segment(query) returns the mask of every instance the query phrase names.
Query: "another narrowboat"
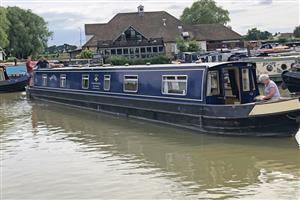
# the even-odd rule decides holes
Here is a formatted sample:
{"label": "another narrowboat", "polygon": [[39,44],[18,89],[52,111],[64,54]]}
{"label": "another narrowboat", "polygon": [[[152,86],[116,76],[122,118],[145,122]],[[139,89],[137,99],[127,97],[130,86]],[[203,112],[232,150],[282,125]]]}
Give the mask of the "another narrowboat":
{"label": "another narrowboat", "polygon": [[298,69],[288,71],[284,71],[282,74],[282,77],[284,85],[285,88],[289,88],[287,89],[292,93],[300,94],[300,68]]}
{"label": "another narrowboat", "polygon": [[0,66],[0,93],[12,92],[25,91],[25,88],[28,83],[29,78],[28,77],[27,75],[13,76],[9,77],[6,71],[6,67],[4,66]]}
{"label": "another narrowboat", "polygon": [[255,98],[259,93],[256,77],[256,69],[255,64],[247,62],[225,62],[221,63],[183,64],[109,67],[76,68],[71,67],[52,69],[38,69],[34,71],[34,86],[28,88],[28,95],[33,99],[42,100],[75,107],[110,113],[114,113],[155,122],[162,123],[195,130],[203,133],[239,136],[290,136],[296,133],[299,128],[300,106],[299,99],[282,99],[277,101],[263,102],[255,102]]}

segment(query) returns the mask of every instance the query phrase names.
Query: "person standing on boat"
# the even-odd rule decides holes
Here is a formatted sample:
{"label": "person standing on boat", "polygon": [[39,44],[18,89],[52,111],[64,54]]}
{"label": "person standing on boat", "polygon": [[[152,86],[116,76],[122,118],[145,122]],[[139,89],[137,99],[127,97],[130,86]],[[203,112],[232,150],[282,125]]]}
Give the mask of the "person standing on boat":
{"label": "person standing on boat", "polygon": [[267,74],[263,74],[259,76],[259,81],[264,84],[265,87],[264,92],[264,96],[262,96],[258,97],[258,100],[276,100],[280,99],[280,93],[278,88],[274,81],[270,80],[269,76]]}
{"label": "person standing on boat", "polygon": [[26,64],[27,73],[29,77],[29,86],[32,86],[33,72],[33,63],[30,55],[27,59]]}

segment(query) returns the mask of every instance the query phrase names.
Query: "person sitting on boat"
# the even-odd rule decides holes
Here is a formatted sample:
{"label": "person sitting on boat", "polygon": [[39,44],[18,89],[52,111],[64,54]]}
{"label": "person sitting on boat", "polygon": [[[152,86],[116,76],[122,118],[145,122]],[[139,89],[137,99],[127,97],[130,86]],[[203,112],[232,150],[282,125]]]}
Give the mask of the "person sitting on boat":
{"label": "person sitting on boat", "polygon": [[41,57],[37,63],[36,66],[38,69],[43,68],[49,68],[50,64],[49,66],[49,62],[44,58],[46,57]]}
{"label": "person sitting on boat", "polygon": [[47,68],[52,68],[61,67],[65,66],[62,64],[58,64],[50,63],[44,58],[46,57],[41,57],[39,61],[38,61],[36,65],[38,69]]}
{"label": "person sitting on boat", "polygon": [[280,93],[278,88],[274,81],[270,80],[269,75],[267,74],[263,74],[259,76],[259,81],[264,84],[265,87],[264,92],[264,96],[260,96],[256,99],[261,100],[276,100],[280,99]]}

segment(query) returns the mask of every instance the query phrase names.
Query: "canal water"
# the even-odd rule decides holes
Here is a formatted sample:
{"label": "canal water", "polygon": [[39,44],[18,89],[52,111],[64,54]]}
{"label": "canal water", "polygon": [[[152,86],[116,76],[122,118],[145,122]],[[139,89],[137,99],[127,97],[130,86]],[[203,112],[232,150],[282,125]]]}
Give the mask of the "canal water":
{"label": "canal water", "polygon": [[0,199],[34,199],[38,200],[51,199],[221,199],[300,199],[300,151],[294,137],[288,138],[250,138],[211,136],[175,128],[86,111],[71,109],[55,105],[28,101],[24,93],[0,94],[0,102],[1,172],[1,194]]}

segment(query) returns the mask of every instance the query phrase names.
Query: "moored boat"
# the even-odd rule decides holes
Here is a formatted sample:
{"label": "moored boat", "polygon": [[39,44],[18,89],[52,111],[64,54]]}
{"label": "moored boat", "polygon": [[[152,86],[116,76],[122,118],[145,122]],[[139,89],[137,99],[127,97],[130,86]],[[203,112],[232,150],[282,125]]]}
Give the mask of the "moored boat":
{"label": "moored boat", "polygon": [[27,92],[32,99],[48,101],[64,105],[104,112],[120,114],[130,117],[182,127],[205,133],[214,134],[248,136],[289,136],[295,134],[299,128],[296,120],[300,115],[300,104],[298,99],[282,99],[277,101],[263,102],[255,102],[255,98],[259,93],[256,77],[256,65],[248,62],[224,62],[222,63],[213,63],[170,65],[130,66],[118,67],[105,67],[77,68],[70,67],[53,69],[39,69],[34,71],[34,86],[28,88]]}
{"label": "moored boat", "polygon": [[284,71],[282,74],[283,84],[284,82],[284,87],[288,88],[288,90],[292,93],[300,93],[300,68],[298,69],[288,71]]}
{"label": "moored boat", "polygon": [[0,93],[10,92],[25,91],[25,88],[28,83],[29,77],[26,75],[10,76],[10,78],[7,74],[6,69],[4,66],[0,66]]}

